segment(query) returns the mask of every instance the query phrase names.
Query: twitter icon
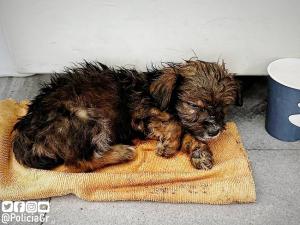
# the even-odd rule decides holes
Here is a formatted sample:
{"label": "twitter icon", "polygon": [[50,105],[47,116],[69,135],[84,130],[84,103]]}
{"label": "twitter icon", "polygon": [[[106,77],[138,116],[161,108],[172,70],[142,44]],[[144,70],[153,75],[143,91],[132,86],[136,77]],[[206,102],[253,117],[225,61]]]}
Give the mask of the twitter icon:
{"label": "twitter icon", "polygon": [[13,212],[13,202],[11,201],[4,201],[2,202],[2,206],[1,209],[2,207],[2,212]]}

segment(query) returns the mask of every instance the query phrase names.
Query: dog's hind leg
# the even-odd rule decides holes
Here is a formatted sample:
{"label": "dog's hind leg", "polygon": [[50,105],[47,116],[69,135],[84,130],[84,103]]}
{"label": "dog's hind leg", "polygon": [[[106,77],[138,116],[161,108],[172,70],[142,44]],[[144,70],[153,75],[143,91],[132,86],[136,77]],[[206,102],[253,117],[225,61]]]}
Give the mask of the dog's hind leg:
{"label": "dog's hind leg", "polygon": [[55,169],[56,171],[65,172],[90,172],[95,170],[100,169],[109,165],[117,164],[133,160],[135,158],[136,154],[134,147],[129,145],[117,144],[119,145],[115,145],[111,146],[109,150],[104,152],[99,153],[95,152],[92,157],[91,159],[78,161],[79,162],[75,165],[64,165],[59,167]]}

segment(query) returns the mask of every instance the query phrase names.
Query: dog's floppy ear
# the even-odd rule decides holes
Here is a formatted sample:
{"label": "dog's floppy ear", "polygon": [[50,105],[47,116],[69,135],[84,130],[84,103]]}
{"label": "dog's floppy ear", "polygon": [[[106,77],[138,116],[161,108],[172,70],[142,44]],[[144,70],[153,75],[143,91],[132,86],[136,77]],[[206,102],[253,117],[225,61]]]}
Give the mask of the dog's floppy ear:
{"label": "dog's floppy ear", "polygon": [[150,93],[154,100],[158,103],[161,110],[165,110],[167,109],[172,97],[174,90],[177,85],[178,81],[178,75],[174,73],[164,73],[161,75],[151,83],[150,88]]}

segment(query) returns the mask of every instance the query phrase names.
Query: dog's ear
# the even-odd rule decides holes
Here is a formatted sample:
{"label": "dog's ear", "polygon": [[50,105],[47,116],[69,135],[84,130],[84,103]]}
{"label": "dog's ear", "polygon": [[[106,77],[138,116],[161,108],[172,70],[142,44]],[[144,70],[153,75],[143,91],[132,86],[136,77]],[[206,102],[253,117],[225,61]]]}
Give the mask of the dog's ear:
{"label": "dog's ear", "polygon": [[150,93],[154,100],[158,103],[161,110],[166,110],[168,107],[172,97],[174,90],[178,83],[179,79],[179,75],[178,75],[174,73],[164,73],[161,75],[151,83],[150,88]]}

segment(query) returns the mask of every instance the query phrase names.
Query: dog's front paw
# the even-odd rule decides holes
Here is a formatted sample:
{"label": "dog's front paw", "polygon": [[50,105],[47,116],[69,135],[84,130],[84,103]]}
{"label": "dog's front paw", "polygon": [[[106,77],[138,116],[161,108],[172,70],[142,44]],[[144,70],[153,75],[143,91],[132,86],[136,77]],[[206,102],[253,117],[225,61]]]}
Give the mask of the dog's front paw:
{"label": "dog's front paw", "polygon": [[173,148],[161,142],[158,142],[157,147],[156,153],[157,155],[162,157],[169,158],[175,155],[177,151],[177,149],[175,148]]}
{"label": "dog's front paw", "polygon": [[211,169],[213,166],[213,157],[211,152],[207,149],[204,150],[200,149],[195,149],[191,154],[191,162],[192,164],[196,169],[207,170]]}

